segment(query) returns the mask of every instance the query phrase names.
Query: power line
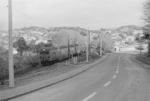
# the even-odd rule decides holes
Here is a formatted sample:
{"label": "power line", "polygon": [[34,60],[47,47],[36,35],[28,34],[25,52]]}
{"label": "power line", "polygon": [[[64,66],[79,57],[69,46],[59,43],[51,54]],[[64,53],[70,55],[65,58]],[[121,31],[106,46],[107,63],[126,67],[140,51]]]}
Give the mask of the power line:
{"label": "power line", "polygon": [[4,5],[4,3],[6,8],[8,6],[8,2],[3,0],[1,0],[0,3],[0,5]]}
{"label": "power line", "polygon": [[[1,19],[0,20],[0,30],[2,30],[4,28],[5,24],[4,25],[5,20],[4,22],[3,19],[5,15],[8,15],[4,12],[7,10],[8,2],[5,0],[0,0],[0,16],[1,14],[0,18],[3,18]],[[3,16],[3,15],[4,15],[4,16]]]}
{"label": "power line", "polygon": [[34,19],[30,16],[25,14],[15,10],[14,11],[19,14],[29,18],[32,19]]}
{"label": "power line", "polygon": [[1,3],[6,3],[8,1],[4,0],[0,0]]}
{"label": "power line", "polygon": [[7,3],[6,0],[4,1],[5,0],[1,0],[0,5],[5,5],[4,4],[6,3],[6,5],[4,7],[0,6],[3,8],[1,10],[0,8],[0,12],[1,14],[3,10],[8,7],[8,4]]}
{"label": "power line", "polygon": [[[14,10],[13,8],[13,12],[21,15],[27,18],[28,18],[33,21],[41,24],[44,26],[49,26],[43,23],[39,21],[41,20],[38,20],[34,17],[28,16],[30,15],[24,14],[24,13],[17,10]],[[1,10],[0,8],[0,15],[4,9],[8,7],[8,1],[6,0],[0,0],[0,5],[4,5],[6,2],[5,8],[4,6]],[[14,16],[14,18],[15,18],[15,17]]]}

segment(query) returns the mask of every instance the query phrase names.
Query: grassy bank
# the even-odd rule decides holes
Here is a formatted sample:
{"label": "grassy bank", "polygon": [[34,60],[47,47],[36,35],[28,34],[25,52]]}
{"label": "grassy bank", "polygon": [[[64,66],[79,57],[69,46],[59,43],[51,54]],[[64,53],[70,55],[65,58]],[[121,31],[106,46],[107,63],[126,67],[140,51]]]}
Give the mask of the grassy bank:
{"label": "grassy bank", "polygon": [[[136,59],[140,61],[145,64],[150,65],[150,57],[147,57],[147,54],[142,54],[140,55],[139,53],[137,56],[136,54]],[[149,68],[150,68],[150,67],[149,66]]]}
{"label": "grassy bank", "polygon": [[[63,62],[57,63],[53,65],[44,67],[41,67],[35,68],[29,71],[28,69],[28,71],[24,71],[24,73],[20,74],[15,76],[15,85],[18,86],[24,85],[34,82],[38,82],[36,81],[42,80],[48,78],[49,78],[60,75],[61,74],[68,72],[75,69],[79,68],[84,65],[88,63],[85,62],[86,58],[85,55],[83,55],[79,57],[79,59],[78,64],[74,65],[72,62],[68,65],[66,67],[66,63],[65,61]],[[100,58],[98,55],[93,53],[93,54],[90,55],[89,59],[89,63],[91,63],[95,61]],[[3,90],[8,88],[8,79],[5,79],[4,81],[4,85],[0,85],[0,90]]]}

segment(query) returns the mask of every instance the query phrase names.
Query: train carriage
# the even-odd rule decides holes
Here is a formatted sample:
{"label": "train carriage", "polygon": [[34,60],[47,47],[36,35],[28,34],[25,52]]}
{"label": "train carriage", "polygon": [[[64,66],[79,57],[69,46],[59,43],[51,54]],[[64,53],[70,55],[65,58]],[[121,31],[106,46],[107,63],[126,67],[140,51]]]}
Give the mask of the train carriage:
{"label": "train carriage", "polygon": [[[44,66],[53,64],[57,62],[64,61],[62,60],[67,60],[69,58],[68,55],[68,47],[67,46],[63,46],[58,48],[54,47],[43,47],[45,48],[40,51],[40,56],[41,64]],[[71,45],[70,48],[70,58],[74,56],[77,56],[77,52],[75,50],[75,46],[73,45]],[[78,50],[79,54],[80,52],[84,52],[85,51],[83,47],[81,46],[78,47],[77,45],[79,52]]]}

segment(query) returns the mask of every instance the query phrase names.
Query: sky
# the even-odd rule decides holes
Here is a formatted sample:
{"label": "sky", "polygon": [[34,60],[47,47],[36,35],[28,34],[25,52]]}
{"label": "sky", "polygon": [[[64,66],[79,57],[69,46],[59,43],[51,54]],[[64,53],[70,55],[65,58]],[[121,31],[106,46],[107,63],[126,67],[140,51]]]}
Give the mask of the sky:
{"label": "sky", "polygon": [[[77,26],[85,28],[95,29],[104,28],[113,28],[118,27],[124,25],[136,25],[140,26],[144,24],[143,23],[142,16],[143,16],[142,11],[143,4],[145,0],[12,0],[13,4],[13,28],[18,28],[22,27],[35,26],[49,27],[62,26]],[[0,0],[0,29],[7,29],[8,23],[8,11],[7,2],[9,0]]]}

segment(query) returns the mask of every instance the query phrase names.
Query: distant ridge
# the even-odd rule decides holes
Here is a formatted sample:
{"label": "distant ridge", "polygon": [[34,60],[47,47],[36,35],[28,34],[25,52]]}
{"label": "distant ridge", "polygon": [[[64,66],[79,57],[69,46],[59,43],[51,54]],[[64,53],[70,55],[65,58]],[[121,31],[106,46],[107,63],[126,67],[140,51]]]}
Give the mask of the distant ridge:
{"label": "distant ridge", "polygon": [[[71,30],[75,31],[79,33],[83,36],[85,37],[87,32],[87,29],[79,27],[50,27],[46,28],[37,26],[32,26],[30,27],[18,28],[14,29],[14,41],[18,39],[20,37],[24,37],[25,39],[28,43],[32,40],[41,41],[52,39],[52,37],[62,30]],[[117,28],[108,29],[106,28],[107,29],[101,28],[107,32],[112,32],[107,34],[110,34],[114,40],[114,41],[119,40],[124,40],[128,37],[130,36],[131,37],[135,37],[135,34],[139,32],[141,33],[141,32],[143,28],[135,25],[124,25],[126,26],[121,26]],[[2,46],[8,44],[8,35],[7,31],[0,31],[0,46]],[[94,30],[90,29],[89,31],[91,34],[92,35],[100,33],[100,29],[96,30]]]}

